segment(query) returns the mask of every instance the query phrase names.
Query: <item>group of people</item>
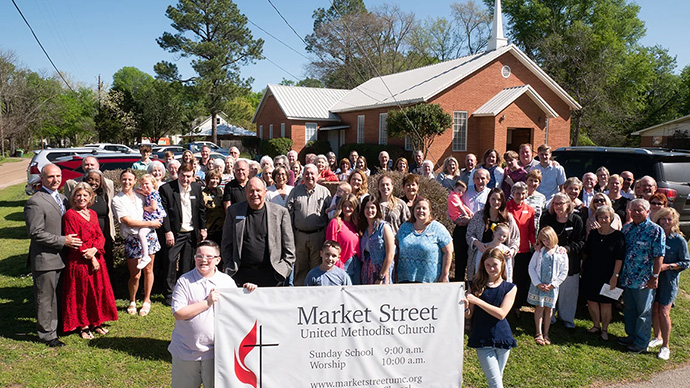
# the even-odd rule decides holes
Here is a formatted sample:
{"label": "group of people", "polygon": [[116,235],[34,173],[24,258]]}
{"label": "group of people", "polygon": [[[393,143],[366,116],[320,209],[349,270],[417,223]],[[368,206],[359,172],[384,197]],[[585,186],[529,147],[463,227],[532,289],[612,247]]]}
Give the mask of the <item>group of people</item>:
{"label": "group of people", "polygon": [[[108,332],[102,323],[118,319],[110,279],[115,223],[119,223],[128,271],[129,314],[147,315],[151,308],[151,293],[156,279],[167,305],[172,305],[178,322],[189,318],[183,306],[205,300],[208,307],[218,298],[206,290],[199,300],[179,300],[180,275],[214,277],[216,267],[244,287],[449,282],[453,261],[456,281],[468,281],[467,316],[472,322],[469,346],[475,347],[491,386],[500,386],[509,349],[516,345],[505,317],[527,303],[535,307],[535,343],[550,345],[549,328],[556,316],[571,330],[580,299],[585,300],[594,324],[589,331],[607,341],[614,299],[604,289],[624,288],[624,312],[627,337],[620,340],[631,352],[662,345],[659,358],[669,359],[670,310],[678,288],[678,272],[690,266],[686,242],[679,230],[679,216],[649,176],[636,180],[629,170],[611,176],[605,166],[580,178],[567,176],[562,166],[552,160],[549,146],[539,146],[536,160],[529,144],[500,156],[495,149],[486,150],[481,160],[467,153],[463,169],[452,155],[443,161],[441,171],[434,175],[434,164],[415,151],[412,163],[403,157],[393,161],[385,150],[378,155],[378,167],[369,167],[366,158],[354,151],[338,162],[335,155],[306,155],[303,167],[295,151],[256,163],[242,158],[235,147],[224,161],[211,160],[209,147],[202,148],[200,161],[190,153],[179,161],[167,154],[163,162],[150,159],[151,150],[141,147],[142,159],[120,173],[120,192],[114,194],[113,183],[102,175],[95,157],[83,159],[84,176],[65,184],[65,197],[58,192],[62,178],[58,166],[46,165],[41,173],[42,187],[27,203],[25,210],[31,243],[30,256],[37,302],[39,338],[50,346],[64,345],[57,337],[57,286],[63,272],[62,324],[64,331],[77,331],[85,339]],[[434,180],[448,190],[447,215],[455,225],[452,232],[432,217],[432,202],[418,194],[422,180]],[[394,180],[386,171],[402,171],[402,197],[394,196]],[[196,361],[198,355],[170,350],[180,361]],[[140,309],[135,298],[143,276],[144,299]],[[59,252],[68,251],[64,266]]]}

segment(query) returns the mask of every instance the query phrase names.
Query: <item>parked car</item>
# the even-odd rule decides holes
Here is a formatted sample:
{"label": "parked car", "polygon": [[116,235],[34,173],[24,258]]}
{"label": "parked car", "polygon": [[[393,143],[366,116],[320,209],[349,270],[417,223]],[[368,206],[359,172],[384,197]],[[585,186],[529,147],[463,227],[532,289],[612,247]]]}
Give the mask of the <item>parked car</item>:
{"label": "parked car", "polygon": [[[109,154],[101,154],[95,155],[100,165],[100,170],[104,172],[111,170],[123,169],[130,168],[133,164],[141,159],[140,155],[132,155],[120,153],[113,153]],[[64,157],[57,160],[55,162],[62,170],[62,187],[67,180],[76,178],[83,176],[84,172],[82,168],[82,162],[85,157],[90,155],[81,154],[68,157]]]}
{"label": "parked car", "polygon": [[164,157],[165,152],[170,151],[176,156],[180,155],[187,149],[181,146],[156,146],[152,148],[152,157],[162,160]]}
{"label": "parked car", "polygon": [[[35,181],[36,178],[40,177],[40,171],[46,164],[53,163],[60,158],[72,156],[80,154],[92,154],[96,155],[100,153],[107,153],[112,154],[112,151],[101,150],[85,147],[77,147],[73,148],[53,148],[38,150],[33,157],[26,171],[27,173],[27,182]],[[25,192],[30,195],[32,191],[28,182],[25,188]]]}
{"label": "parked car", "polygon": [[205,141],[197,141],[199,142],[194,142],[182,145],[184,148],[190,150],[195,153],[200,152],[202,146],[206,145],[206,146],[210,147],[211,151],[214,152],[220,153],[226,156],[229,155],[229,149],[221,147],[211,142]]}
{"label": "parked car", "polygon": [[138,153],[138,151],[134,150],[127,146],[122,144],[104,143],[96,143],[92,144],[87,144],[83,147],[93,148],[110,151],[124,153]]}
{"label": "parked car", "polygon": [[680,214],[680,226],[686,236],[690,234],[690,150],[673,150],[634,148],[600,147],[563,147],[553,151],[553,158],[563,165],[568,176],[575,176],[580,178],[587,172],[595,172],[600,166],[606,166],[611,174],[619,174],[623,171],[631,171],[637,180],[647,174],[657,180],[658,192],[665,194],[671,204]]}
{"label": "parked car", "polygon": [[[210,158],[214,160],[216,159],[220,159],[224,161],[227,155],[224,155],[220,153],[215,152],[211,152],[210,154]],[[197,160],[201,160],[201,156],[200,152],[195,152],[197,153],[193,153],[193,155]],[[180,160],[181,160],[182,156],[182,154],[178,155],[175,155],[175,159]]]}

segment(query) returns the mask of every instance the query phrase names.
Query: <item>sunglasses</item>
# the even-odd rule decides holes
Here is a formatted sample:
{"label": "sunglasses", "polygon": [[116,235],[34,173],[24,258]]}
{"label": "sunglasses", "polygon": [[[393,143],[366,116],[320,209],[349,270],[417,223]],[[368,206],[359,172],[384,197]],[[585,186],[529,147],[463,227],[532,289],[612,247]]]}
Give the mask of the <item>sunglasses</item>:
{"label": "sunglasses", "polygon": [[650,205],[655,206],[664,206],[664,204],[659,202],[651,202]]}
{"label": "sunglasses", "polygon": [[599,199],[594,199],[593,202],[596,203],[605,203],[605,200],[601,198],[597,198]]}

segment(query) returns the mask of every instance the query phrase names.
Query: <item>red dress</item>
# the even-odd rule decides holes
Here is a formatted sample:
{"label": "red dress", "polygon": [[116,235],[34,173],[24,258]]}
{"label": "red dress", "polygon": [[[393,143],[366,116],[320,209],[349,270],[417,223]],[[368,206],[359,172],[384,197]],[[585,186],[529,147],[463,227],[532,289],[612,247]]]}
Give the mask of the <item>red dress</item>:
{"label": "red dress", "polygon": [[[90,220],[88,221],[75,210],[69,208],[63,218],[65,235],[76,234],[83,242],[82,247],[75,249],[68,249],[66,264],[63,274],[63,330],[67,332],[88,326],[97,326],[106,321],[114,321],[118,319],[114,295],[111,287],[106,265],[103,255],[105,239],[99,226],[97,214],[89,208]],[[100,266],[99,271],[94,271],[90,259],[82,258],[82,251],[93,247],[98,249],[96,257]]]}

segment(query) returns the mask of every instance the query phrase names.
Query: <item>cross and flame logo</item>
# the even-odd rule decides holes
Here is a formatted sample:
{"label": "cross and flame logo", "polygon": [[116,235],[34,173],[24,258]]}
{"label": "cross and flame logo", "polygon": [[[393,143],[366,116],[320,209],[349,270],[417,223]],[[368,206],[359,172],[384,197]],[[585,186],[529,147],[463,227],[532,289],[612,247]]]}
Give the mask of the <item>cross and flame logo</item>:
{"label": "cross and flame logo", "polygon": [[[235,374],[238,380],[245,384],[249,385],[254,388],[262,388],[263,347],[277,346],[280,344],[263,344],[262,325],[258,325],[258,321],[255,320],[254,325],[244,337],[240,343],[239,348],[234,351],[234,362]],[[246,364],[246,358],[253,349],[259,347],[259,367],[258,386],[257,383],[257,376]],[[257,339],[257,327],[259,335]]]}

